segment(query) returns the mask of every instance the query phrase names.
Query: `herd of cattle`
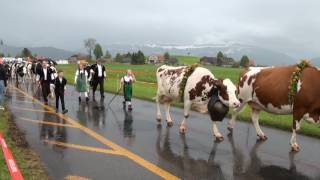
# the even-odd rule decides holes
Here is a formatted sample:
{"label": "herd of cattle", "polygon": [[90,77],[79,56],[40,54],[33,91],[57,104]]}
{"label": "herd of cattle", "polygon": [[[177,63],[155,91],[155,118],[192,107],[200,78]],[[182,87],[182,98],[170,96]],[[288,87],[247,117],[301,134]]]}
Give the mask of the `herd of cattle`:
{"label": "herd of cattle", "polygon": [[[250,67],[242,72],[237,85],[233,84],[231,80],[227,79],[217,79],[208,69],[201,67],[196,67],[187,79],[183,92],[183,97],[181,97],[181,84],[185,76],[189,69],[188,66],[173,67],[164,65],[157,69],[156,75],[158,88],[156,97],[157,109],[157,121],[161,122],[160,102],[164,105],[167,123],[168,127],[173,125],[173,121],[170,115],[170,104],[174,101],[184,100],[184,116],[179,129],[181,133],[185,133],[187,128],[187,121],[189,114],[191,108],[204,113],[209,111],[213,124],[212,131],[217,141],[222,141],[223,137],[219,130],[219,123],[224,118],[212,118],[216,115],[218,117],[222,107],[215,105],[219,103],[228,110],[232,109],[232,117],[228,123],[228,129],[232,135],[235,124],[236,117],[247,104],[252,110],[251,117],[259,140],[266,140],[267,137],[260,127],[259,122],[259,112],[264,111],[269,113],[282,115],[289,114],[293,114],[292,129],[292,134],[290,142],[293,151],[299,151],[300,148],[297,142],[296,133],[299,129],[301,120],[305,119],[309,122],[315,123],[319,123],[320,119],[320,69],[313,66],[308,66],[303,70],[298,78],[297,91],[294,97],[293,103],[291,103],[288,96],[290,83],[292,76],[298,65],[274,67]],[[42,67],[41,62],[23,62],[19,63],[6,63],[5,66],[9,79],[16,79],[16,82],[23,82],[28,78],[35,81],[38,70]],[[57,73],[54,62],[49,62],[48,66],[53,70],[55,77]],[[88,65],[85,70],[91,75],[90,70],[95,67]],[[51,89],[51,95],[54,96],[54,86]],[[221,109],[217,110],[217,106]]]}
{"label": "herd of cattle", "polygon": [[[229,79],[217,79],[208,69],[201,67],[197,67],[187,79],[183,94],[184,110],[184,117],[180,126],[180,133],[186,133],[186,122],[189,115],[190,107],[201,112],[217,113],[215,106],[209,106],[210,99],[218,99],[220,103],[232,110],[232,117],[228,124],[228,130],[232,133],[238,113],[247,105],[252,109],[251,118],[259,140],[265,140],[268,138],[261,129],[259,123],[259,112],[264,111],[274,114],[293,114],[292,129],[292,136],[290,142],[293,151],[299,151],[300,149],[296,139],[296,132],[300,127],[300,121],[304,119],[310,122],[319,123],[320,113],[320,69],[312,66],[304,68],[299,78],[297,90],[293,103],[290,103],[288,94],[291,77],[298,65],[290,65],[292,66],[272,67],[252,67],[245,70],[241,73],[238,84],[234,85]],[[181,97],[179,92],[181,87],[180,85],[188,70],[188,66],[174,67],[163,65],[157,69],[156,75],[158,88],[156,97],[157,109],[157,120],[161,123],[160,103],[164,104],[165,113],[168,126],[172,126],[173,122],[170,113],[170,105],[172,101],[179,101]],[[213,133],[217,141],[222,141],[223,137],[219,130],[218,126],[219,120],[213,119]]]}

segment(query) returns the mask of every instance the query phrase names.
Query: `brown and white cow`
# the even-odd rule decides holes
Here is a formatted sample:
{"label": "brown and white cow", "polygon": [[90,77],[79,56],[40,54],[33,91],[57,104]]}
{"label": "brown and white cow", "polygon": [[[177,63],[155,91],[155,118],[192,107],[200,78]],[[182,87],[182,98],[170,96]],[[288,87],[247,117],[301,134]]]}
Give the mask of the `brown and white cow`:
{"label": "brown and white cow", "polygon": [[228,129],[232,131],[234,126],[236,117],[246,103],[251,107],[252,111],[251,117],[258,136],[262,140],[266,140],[267,136],[264,134],[259,125],[259,115],[260,111],[265,111],[274,114],[278,114],[282,115],[287,114],[293,114],[292,135],[290,142],[293,151],[299,151],[300,148],[296,139],[296,132],[300,127],[300,122],[302,118],[314,122],[319,122],[320,110],[320,70],[314,67],[308,67],[303,70],[297,85],[297,92],[292,105],[289,102],[288,94],[289,92],[289,82],[293,73],[297,67],[294,65],[289,66],[261,68],[257,67],[250,68],[241,75],[238,87],[238,97],[241,103],[240,107],[236,109],[236,112],[228,124]]}
{"label": "brown and white cow", "polygon": [[[204,113],[208,111],[207,105],[212,95],[211,89],[214,87],[218,89],[218,96],[220,101],[227,106],[232,107],[238,107],[240,103],[236,96],[236,86],[228,79],[220,80],[215,78],[213,74],[207,69],[201,67],[197,67],[194,71],[189,77],[186,83],[183,100],[184,100],[184,117],[182,122],[180,126],[180,132],[185,134],[186,128],[186,121],[189,116],[189,112],[191,107],[196,110],[200,112]],[[180,83],[181,83],[185,73],[187,72],[188,68],[187,66],[173,67],[164,65],[159,67],[156,74],[158,87],[156,99],[157,107],[157,118],[158,122],[161,122],[161,115],[159,102],[164,104],[166,116],[167,123],[168,127],[174,125],[169,112],[171,101],[179,101],[181,97],[180,97],[179,93],[180,89]],[[224,138],[219,131],[217,125],[218,122],[213,122],[213,132],[217,140],[221,140]]]}

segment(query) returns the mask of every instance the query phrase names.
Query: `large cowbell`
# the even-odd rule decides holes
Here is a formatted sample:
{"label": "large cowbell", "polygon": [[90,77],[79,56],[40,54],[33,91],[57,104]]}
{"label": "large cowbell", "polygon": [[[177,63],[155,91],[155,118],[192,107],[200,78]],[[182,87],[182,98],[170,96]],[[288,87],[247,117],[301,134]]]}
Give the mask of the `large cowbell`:
{"label": "large cowbell", "polygon": [[212,121],[222,121],[227,114],[229,110],[229,107],[228,107],[221,102],[218,96],[218,89],[215,87],[213,87],[211,91],[212,91],[212,95],[208,103],[207,108],[208,106],[208,111],[210,115]]}

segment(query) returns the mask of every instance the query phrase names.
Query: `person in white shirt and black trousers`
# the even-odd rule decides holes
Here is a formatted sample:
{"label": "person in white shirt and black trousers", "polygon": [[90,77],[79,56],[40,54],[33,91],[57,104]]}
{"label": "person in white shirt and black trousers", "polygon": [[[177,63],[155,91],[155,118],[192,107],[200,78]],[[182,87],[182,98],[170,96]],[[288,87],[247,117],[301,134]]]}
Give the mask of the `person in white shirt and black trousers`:
{"label": "person in white shirt and black trousers", "polygon": [[48,65],[47,61],[43,61],[42,67],[37,73],[37,80],[39,84],[40,84],[42,88],[42,91],[44,102],[47,106],[48,104],[48,96],[50,93],[50,84],[52,81],[54,79],[52,70],[49,67],[48,69]]}
{"label": "person in white shirt and black trousers", "polygon": [[62,107],[62,113],[64,114],[68,112],[68,111],[65,107],[64,97],[66,88],[67,81],[64,77],[63,71],[59,70],[58,72],[58,76],[54,81],[55,88],[56,104],[56,112],[58,112],[59,108],[59,99],[60,99]]}
{"label": "person in white shirt and black trousers", "polygon": [[101,98],[102,100],[104,97],[104,81],[106,78],[106,72],[105,67],[101,62],[101,60],[98,60],[96,65],[92,71],[93,75],[93,100],[95,100],[95,92],[97,88],[98,84],[100,86],[100,90]]}

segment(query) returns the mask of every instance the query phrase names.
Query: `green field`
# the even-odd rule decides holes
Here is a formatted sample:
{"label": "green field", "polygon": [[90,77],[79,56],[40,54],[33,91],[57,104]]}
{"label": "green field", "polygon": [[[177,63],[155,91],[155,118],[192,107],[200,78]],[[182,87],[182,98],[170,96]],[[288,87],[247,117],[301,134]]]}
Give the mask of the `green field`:
{"label": "green field", "polygon": [[[138,98],[152,101],[152,99],[156,94],[156,84],[146,84],[142,82],[156,83],[155,72],[158,66],[152,65],[138,65],[116,64],[107,64],[107,71],[108,69],[107,75],[109,79],[106,81],[105,86],[106,91],[114,93],[116,92],[119,81],[118,79],[123,76],[126,69],[132,69],[136,74],[136,78],[138,82],[134,84],[134,96]],[[287,115],[273,115],[263,112],[260,116],[260,122],[261,124],[290,131],[292,126],[291,116]],[[234,83],[238,83],[239,75],[242,69],[233,68],[229,68],[210,66],[204,66],[212,71],[214,75],[218,78],[227,78],[231,79]],[[301,134],[318,137],[320,138],[320,129],[318,126],[310,124],[303,122],[302,127],[300,131]],[[58,68],[64,70],[69,83],[73,83],[74,79],[74,74],[76,69],[76,65],[59,65]],[[251,121],[249,108],[245,108],[237,119],[244,121]],[[187,64],[193,64],[197,60],[193,57],[177,56],[179,60],[183,59],[183,63]],[[173,105],[181,106],[180,102]],[[114,72],[120,70],[124,72]]]}

